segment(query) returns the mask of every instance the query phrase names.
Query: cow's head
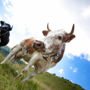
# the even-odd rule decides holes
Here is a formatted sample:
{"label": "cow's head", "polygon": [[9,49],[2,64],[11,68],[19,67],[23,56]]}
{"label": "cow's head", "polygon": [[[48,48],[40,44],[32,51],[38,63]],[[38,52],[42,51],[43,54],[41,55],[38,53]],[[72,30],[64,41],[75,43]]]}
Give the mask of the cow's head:
{"label": "cow's head", "polygon": [[63,30],[56,30],[52,31],[49,27],[48,23],[47,26],[47,30],[43,30],[42,32],[45,37],[44,41],[46,49],[46,52],[49,53],[57,52],[59,49],[60,51],[60,49],[62,46],[63,45],[66,43],[70,42],[71,40],[75,38],[75,35],[73,34],[74,32],[74,23],[73,25],[70,33],[68,33]]}

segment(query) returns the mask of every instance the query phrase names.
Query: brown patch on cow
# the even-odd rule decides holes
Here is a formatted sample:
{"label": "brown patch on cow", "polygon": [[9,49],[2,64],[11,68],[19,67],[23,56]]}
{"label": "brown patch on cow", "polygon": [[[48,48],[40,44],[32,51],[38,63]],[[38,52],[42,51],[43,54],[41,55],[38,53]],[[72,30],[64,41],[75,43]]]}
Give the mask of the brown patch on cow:
{"label": "brown patch on cow", "polygon": [[45,50],[45,46],[43,42],[33,39],[35,38],[30,38],[25,40],[21,43],[21,46],[26,49],[24,50],[27,50],[27,53],[32,54],[35,50],[39,52],[44,52]]}
{"label": "brown patch on cow", "polygon": [[28,39],[24,40],[24,42],[20,44],[27,50],[27,51],[30,55],[31,54],[35,51],[33,47],[32,48],[34,41],[35,43],[35,39],[33,38]]}

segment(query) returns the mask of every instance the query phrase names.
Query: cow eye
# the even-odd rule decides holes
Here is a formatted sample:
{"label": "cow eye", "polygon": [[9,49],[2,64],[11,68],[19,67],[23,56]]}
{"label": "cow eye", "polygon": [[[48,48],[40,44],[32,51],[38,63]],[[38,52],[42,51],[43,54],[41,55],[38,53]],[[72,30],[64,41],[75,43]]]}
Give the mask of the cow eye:
{"label": "cow eye", "polygon": [[63,38],[60,36],[58,36],[58,39],[61,40]]}

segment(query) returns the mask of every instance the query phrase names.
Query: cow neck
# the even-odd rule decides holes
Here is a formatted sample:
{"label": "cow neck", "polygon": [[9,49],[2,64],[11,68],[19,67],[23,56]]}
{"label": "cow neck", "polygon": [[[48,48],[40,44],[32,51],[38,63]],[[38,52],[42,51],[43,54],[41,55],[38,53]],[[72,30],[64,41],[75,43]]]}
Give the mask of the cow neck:
{"label": "cow neck", "polygon": [[47,55],[43,55],[43,57],[47,62],[49,58],[53,58],[53,61],[57,60],[60,55],[64,49],[65,48],[65,44],[63,44],[63,45],[58,52],[53,54]]}

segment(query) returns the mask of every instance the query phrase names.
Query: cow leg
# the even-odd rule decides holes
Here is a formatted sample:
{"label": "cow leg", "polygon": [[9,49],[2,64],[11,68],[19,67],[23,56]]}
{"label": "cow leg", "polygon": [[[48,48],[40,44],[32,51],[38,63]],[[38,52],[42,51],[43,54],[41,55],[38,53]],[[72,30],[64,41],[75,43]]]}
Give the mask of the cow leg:
{"label": "cow leg", "polygon": [[[35,70],[31,73],[25,79],[24,78],[22,82],[25,82],[28,81],[31,78],[35,76],[38,74],[44,73],[45,71],[39,70],[39,69],[37,70],[37,68],[35,68]],[[39,72],[38,72],[39,71]]]}
{"label": "cow leg", "polygon": [[16,59],[17,59],[14,54],[10,59],[9,61],[8,59],[8,63],[12,62]]}
{"label": "cow leg", "polygon": [[20,74],[16,77],[16,80],[23,76],[24,73],[28,72],[28,70],[30,67],[29,67],[26,69],[25,67]]}
{"label": "cow leg", "polygon": [[34,65],[34,64],[38,59],[38,55],[39,57],[38,53],[35,53],[29,61],[28,65],[24,68],[22,72],[18,75],[16,79],[20,78],[24,73],[28,71],[29,68],[33,65]]}
{"label": "cow leg", "polygon": [[0,64],[3,64],[4,63],[9,59],[21,49],[21,46],[19,44],[17,47],[13,49],[10,53]]}
{"label": "cow leg", "polygon": [[41,70],[42,67],[40,69],[34,65],[35,69],[33,72],[31,72],[25,79],[24,78],[22,82],[24,82],[37,75],[38,74],[44,73],[46,71],[42,71],[42,68]]}
{"label": "cow leg", "polygon": [[24,79],[23,80],[22,82],[27,82],[25,81],[29,80],[29,78],[31,78],[36,75],[38,74],[34,71],[31,73]]}

